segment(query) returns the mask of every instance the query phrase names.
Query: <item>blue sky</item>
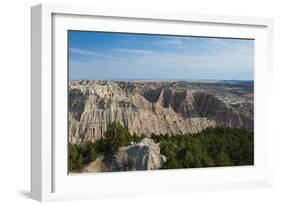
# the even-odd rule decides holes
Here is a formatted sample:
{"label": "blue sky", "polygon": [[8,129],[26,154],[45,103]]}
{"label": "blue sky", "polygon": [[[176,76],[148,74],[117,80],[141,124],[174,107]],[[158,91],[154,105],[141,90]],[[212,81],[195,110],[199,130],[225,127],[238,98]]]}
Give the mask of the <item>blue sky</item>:
{"label": "blue sky", "polygon": [[88,79],[103,80],[138,79],[154,79],[158,80],[169,79],[196,79],[253,80],[254,58],[254,40],[212,38],[157,35],[149,35],[133,34],[77,31],[69,31],[69,80],[76,80]]}

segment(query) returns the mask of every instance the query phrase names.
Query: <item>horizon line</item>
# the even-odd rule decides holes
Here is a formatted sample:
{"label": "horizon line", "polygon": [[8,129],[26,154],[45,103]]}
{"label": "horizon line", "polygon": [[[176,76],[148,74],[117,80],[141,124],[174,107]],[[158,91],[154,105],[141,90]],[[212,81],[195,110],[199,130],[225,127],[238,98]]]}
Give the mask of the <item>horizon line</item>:
{"label": "horizon line", "polygon": [[129,78],[127,79],[68,79],[68,81],[81,81],[85,80],[94,81],[142,81],[140,80],[146,81],[150,81],[148,80],[155,81],[254,81],[254,79],[157,79],[141,78],[139,79]]}

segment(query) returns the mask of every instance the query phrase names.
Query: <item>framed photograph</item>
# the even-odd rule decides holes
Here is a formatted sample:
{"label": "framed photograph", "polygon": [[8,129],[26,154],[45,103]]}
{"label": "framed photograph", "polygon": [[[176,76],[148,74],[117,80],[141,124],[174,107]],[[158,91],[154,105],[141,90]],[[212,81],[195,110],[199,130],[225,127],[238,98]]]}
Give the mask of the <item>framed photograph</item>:
{"label": "framed photograph", "polygon": [[205,15],[165,12],[132,11],[47,4],[31,7],[32,71],[32,110],[31,193],[33,198],[42,201],[90,198],[145,194],[214,190],[272,186],[273,135],[269,126],[271,79],[273,75],[272,68],[272,20],[267,18]]}

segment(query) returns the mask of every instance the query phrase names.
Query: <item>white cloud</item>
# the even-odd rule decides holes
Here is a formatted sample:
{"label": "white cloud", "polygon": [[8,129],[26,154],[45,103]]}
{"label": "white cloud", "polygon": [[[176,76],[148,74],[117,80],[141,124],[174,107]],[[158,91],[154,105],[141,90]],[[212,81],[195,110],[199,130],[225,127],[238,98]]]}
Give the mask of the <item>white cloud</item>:
{"label": "white cloud", "polygon": [[81,55],[94,56],[100,58],[115,60],[125,60],[122,58],[110,55],[102,54],[100,53],[87,50],[80,49],[76,48],[71,48],[68,50],[72,53],[80,54]]}
{"label": "white cloud", "polygon": [[112,50],[115,52],[123,52],[127,53],[142,54],[156,54],[159,52],[152,50],[136,49],[120,48],[116,48]]}
{"label": "white cloud", "polygon": [[157,44],[166,45],[174,45],[179,46],[177,45],[182,45],[183,43],[179,38],[175,38],[174,36],[174,39],[160,40],[156,42]]}
{"label": "white cloud", "polygon": [[[86,74],[98,79],[123,79],[145,78],[172,79],[198,79],[202,78],[207,79],[253,79],[253,69],[254,65],[253,58],[253,51],[252,44],[243,44],[246,42],[234,42],[230,43],[226,40],[221,40],[213,39],[213,41],[202,42],[198,50],[188,47],[188,41],[173,37],[164,39],[160,41],[153,42],[150,44],[160,44],[165,46],[169,49],[158,49],[159,50],[148,49],[115,48],[107,51],[107,53],[96,52],[87,50],[83,50],[75,48],[70,48],[70,51],[78,54],[98,57],[86,62],[81,62],[81,64],[73,64],[73,69],[78,76],[82,75],[81,68],[85,68],[87,70]],[[177,48],[182,45],[184,49],[177,50]]]}
{"label": "white cloud", "polygon": [[70,48],[69,51],[73,53],[84,55],[95,56],[99,56],[101,55],[97,53],[92,51],[79,49],[77,48]]}

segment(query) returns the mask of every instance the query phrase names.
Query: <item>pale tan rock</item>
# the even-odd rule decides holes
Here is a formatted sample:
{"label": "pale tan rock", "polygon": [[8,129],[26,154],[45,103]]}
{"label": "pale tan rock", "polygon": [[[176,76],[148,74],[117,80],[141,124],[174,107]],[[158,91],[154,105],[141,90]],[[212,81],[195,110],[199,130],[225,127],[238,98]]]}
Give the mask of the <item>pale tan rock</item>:
{"label": "pale tan rock", "polygon": [[195,133],[199,132],[208,127],[214,127],[220,125],[232,127],[244,127],[248,129],[253,129],[253,114],[245,107],[233,108],[226,103],[219,99],[213,94],[207,92],[188,90],[178,90],[165,87],[158,83],[152,84],[141,83],[135,84],[128,82],[118,83],[111,81],[84,81],[79,83],[75,82],[70,84],[69,89],[69,142],[77,144],[87,141],[93,142],[100,138],[102,138],[106,130],[108,123],[115,121],[128,128],[130,133],[142,134],[148,137],[152,134],[172,134]]}
{"label": "pale tan rock", "polygon": [[101,172],[120,171],[124,171],[147,170],[152,170],[159,169],[162,163],[166,162],[166,157],[160,154],[160,148],[159,144],[154,143],[153,139],[144,138],[141,142],[127,147],[121,147],[114,155],[105,157],[106,156],[102,156],[98,158],[93,162],[89,164],[83,168],[82,172]]}

